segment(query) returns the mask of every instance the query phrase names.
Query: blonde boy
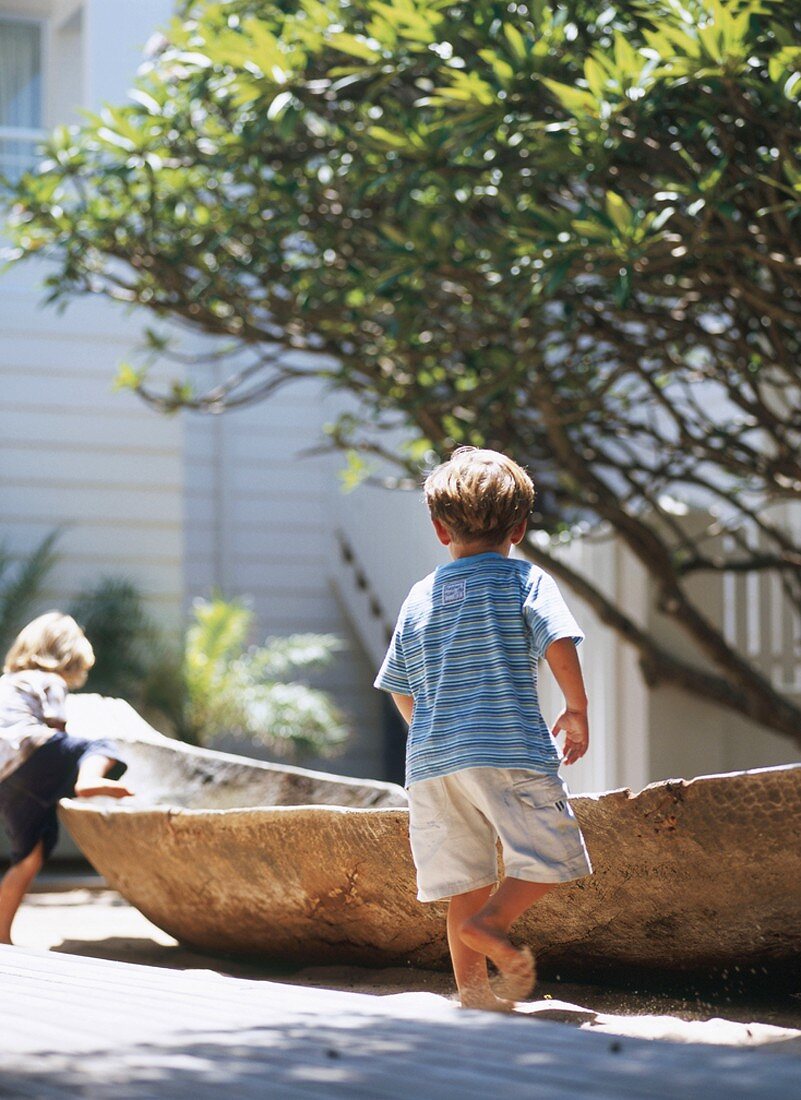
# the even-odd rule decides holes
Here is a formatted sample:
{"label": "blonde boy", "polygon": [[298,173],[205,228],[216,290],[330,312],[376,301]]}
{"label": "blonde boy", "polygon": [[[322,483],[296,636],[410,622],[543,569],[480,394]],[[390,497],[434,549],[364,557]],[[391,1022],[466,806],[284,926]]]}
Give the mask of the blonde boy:
{"label": "blonde boy", "polygon": [[[535,493],[530,477],[506,455],[464,446],[427,478],[424,492],[437,536],[453,559],[415,585],[404,603],[376,685],[390,693],[409,726],[406,781],[410,806],[410,836],[421,902],[449,898],[447,936],[462,1005],[505,1011],[531,991],[535,965],[529,949],[515,947],[508,938],[512,922],[556,885],[591,873],[590,859],[557,768],[580,759],[588,748],[587,698],[575,648],[583,637],[551,577],[533,564],[509,557],[511,548],[523,538]],[[541,714],[537,691],[537,660],[544,656],[565,696],[565,708],[550,732]],[[501,838],[506,876],[497,889],[496,839]],[[488,983],[487,958],[496,965],[503,979],[496,994]],[[561,755],[553,737],[566,734]]]}

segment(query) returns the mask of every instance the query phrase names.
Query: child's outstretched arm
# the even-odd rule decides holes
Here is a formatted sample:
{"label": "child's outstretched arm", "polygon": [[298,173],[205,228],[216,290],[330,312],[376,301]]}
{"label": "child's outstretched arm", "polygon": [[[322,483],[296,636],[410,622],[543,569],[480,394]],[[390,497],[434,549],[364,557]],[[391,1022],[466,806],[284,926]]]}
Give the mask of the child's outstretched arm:
{"label": "child's outstretched arm", "polygon": [[411,724],[414,704],[414,700],[412,696],[408,695],[399,694],[392,692],[392,697],[398,710],[408,725]]}
{"label": "child's outstretched arm", "polygon": [[554,725],[553,734],[565,733],[563,756],[564,763],[573,764],[588,751],[589,735],[587,710],[588,704],[583,677],[574,642],[569,638],[562,638],[551,643],[544,655],[565,698],[565,709]]}

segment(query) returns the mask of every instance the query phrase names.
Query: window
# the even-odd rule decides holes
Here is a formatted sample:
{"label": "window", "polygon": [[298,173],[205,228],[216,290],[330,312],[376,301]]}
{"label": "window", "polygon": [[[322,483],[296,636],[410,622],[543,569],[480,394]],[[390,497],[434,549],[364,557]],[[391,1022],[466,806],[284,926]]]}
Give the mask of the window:
{"label": "window", "polygon": [[14,180],[34,162],[36,146],[42,141],[43,112],[42,103],[41,29],[38,24],[22,21],[0,18],[0,173]]}

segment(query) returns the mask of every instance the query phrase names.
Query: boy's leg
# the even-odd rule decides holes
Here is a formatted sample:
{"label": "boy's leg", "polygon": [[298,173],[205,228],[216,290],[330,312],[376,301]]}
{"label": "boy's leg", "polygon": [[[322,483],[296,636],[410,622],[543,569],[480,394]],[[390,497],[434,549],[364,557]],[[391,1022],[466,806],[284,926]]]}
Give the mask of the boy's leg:
{"label": "boy's leg", "polygon": [[76,797],[87,797],[95,795],[103,795],[120,798],[131,795],[132,791],[120,781],[107,778],[107,774],[115,764],[115,760],[100,754],[90,754],[81,760],[74,788]]}
{"label": "boy's leg", "polygon": [[461,928],[461,938],[467,947],[491,959],[504,977],[507,995],[513,999],[522,999],[530,993],[534,983],[534,962],[529,948],[516,948],[508,938],[509,929],[519,916],[554,888],[556,884],[530,882],[508,877],[501,884],[498,890],[471,916],[466,919]]}
{"label": "boy's leg", "polygon": [[41,839],[31,852],[23,859],[9,868],[0,884],[0,944],[11,944],[11,927],[22,900],[44,862],[44,843]]}
{"label": "boy's leg", "polygon": [[489,983],[486,955],[467,945],[461,934],[464,924],[483,908],[490,894],[493,886],[486,886],[469,892],[451,897],[448,910],[447,927],[448,940],[455,978],[462,1007],[508,1012],[513,1006],[511,1002],[498,998],[492,990]]}

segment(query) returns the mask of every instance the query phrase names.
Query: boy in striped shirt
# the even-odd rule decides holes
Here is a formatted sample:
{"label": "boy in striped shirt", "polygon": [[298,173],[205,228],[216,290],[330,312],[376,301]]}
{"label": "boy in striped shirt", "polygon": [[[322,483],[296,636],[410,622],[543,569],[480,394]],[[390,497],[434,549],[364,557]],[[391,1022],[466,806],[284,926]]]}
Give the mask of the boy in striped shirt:
{"label": "boy in striped shirt", "polygon": [[[410,836],[421,902],[450,898],[446,930],[460,999],[463,1006],[507,1011],[534,988],[534,962],[529,948],[516,948],[508,938],[512,923],[557,884],[590,875],[592,868],[558,768],[581,758],[588,748],[587,698],[575,647],[584,638],[552,578],[533,564],[509,557],[511,548],[523,539],[534,498],[534,484],[522,468],[500,452],[462,446],[427,478],[424,491],[436,534],[453,559],[413,586],[405,601],[375,686],[389,692],[409,726],[406,773],[410,813]],[[537,661],[544,656],[565,697],[565,708],[551,732],[541,714],[537,690]],[[506,876],[498,888],[496,841],[501,838]],[[495,992],[488,981],[487,958],[497,966],[502,979]],[[566,734],[562,754],[553,738]]]}

